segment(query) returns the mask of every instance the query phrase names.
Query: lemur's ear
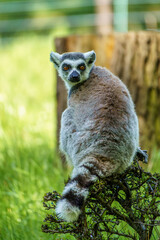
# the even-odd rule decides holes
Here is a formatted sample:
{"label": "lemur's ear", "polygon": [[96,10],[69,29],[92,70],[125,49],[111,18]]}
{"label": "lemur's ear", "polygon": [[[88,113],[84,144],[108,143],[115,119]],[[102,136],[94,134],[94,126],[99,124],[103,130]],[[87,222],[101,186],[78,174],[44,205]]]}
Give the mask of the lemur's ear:
{"label": "lemur's ear", "polygon": [[93,64],[95,62],[96,58],[96,54],[93,50],[85,53],[84,52],[84,56],[88,64]]}
{"label": "lemur's ear", "polygon": [[61,59],[61,55],[55,52],[51,52],[50,55],[50,61],[54,63],[55,67],[58,69],[60,65]]}

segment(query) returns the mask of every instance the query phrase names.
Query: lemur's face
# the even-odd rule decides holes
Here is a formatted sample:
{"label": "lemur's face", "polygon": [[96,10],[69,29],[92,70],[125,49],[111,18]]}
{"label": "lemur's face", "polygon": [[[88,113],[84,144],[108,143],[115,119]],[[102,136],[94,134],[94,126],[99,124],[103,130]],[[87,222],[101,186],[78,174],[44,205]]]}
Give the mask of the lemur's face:
{"label": "lemur's face", "polygon": [[78,53],[74,52],[70,53],[65,53],[61,55],[57,53],[51,52],[50,57],[50,59],[54,64],[58,72],[60,77],[64,80],[67,87],[69,89],[73,86],[88,79],[89,77],[90,72],[94,64],[96,57],[94,50],[89,52],[85,53]]}

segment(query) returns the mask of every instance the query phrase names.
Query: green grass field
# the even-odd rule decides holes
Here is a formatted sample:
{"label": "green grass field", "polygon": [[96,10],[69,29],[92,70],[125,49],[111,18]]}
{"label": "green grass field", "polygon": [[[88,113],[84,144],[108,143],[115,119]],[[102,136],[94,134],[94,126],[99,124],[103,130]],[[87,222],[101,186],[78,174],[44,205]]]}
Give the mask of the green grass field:
{"label": "green grass field", "polygon": [[[55,151],[56,141],[55,135],[56,129],[56,115],[55,82],[53,75],[53,67],[49,60],[49,54],[52,49],[53,37],[22,37],[15,40],[7,45],[0,46],[0,141],[0,240],[22,240],[59,239],[41,232],[41,225],[45,214],[42,204],[43,195],[47,192],[55,190],[62,191],[64,184],[64,176],[68,174],[63,170]],[[150,166],[150,170],[160,169],[160,153],[154,152],[154,158]]]}
{"label": "green grass field", "polygon": [[53,78],[53,67],[49,60],[49,54],[52,48],[52,38],[38,37],[32,37],[19,38],[7,45],[0,47],[0,60],[1,58],[0,70],[0,163],[0,240],[16,240],[20,239],[27,240],[50,239],[48,235],[41,232],[41,224],[44,217],[42,202],[43,195],[47,192],[55,190],[62,191],[64,184],[63,176],[64,174],[60,162],[57,158],[55,149],[56,143],[55,133],[56,129],[55,100],[55,82]]}

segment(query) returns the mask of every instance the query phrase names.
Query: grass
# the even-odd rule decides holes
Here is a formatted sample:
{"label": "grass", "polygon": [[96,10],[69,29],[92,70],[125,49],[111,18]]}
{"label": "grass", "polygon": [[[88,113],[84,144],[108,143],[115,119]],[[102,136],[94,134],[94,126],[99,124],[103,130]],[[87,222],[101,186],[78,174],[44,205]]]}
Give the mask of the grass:
{"label": "grass", "polygon": [[0,207],[1,211],[0,224],[0,239],[5,240],[16,240],[21,239],[25,240],[54,239],[41,232],[41,224],[44,217],[42,202],[42,198],[45,193],[54,189],[61,191],[64,185],[63,177],[64,173],[55,151],[56,143],[55,133],[56,129],[55,100],[55,79],[53,79],[53,68],[49,60],[49,53],[52,48],[52,38],[32,36],[18,39],[5,46],[0,46],[0,56],[1,60],[0,69],[0,160]]}
{"label": "grass", "polygon": [[[0,58],[1,62],[0,67],[0,209],[1,213],[0,218],[0,240],[28,240],[55,239],[60,240],[61,238],[48,235],[41,232],[41,224],[45,215],[42,204],[42,197],[47,192],[56,190],[60,193],[64,186],[64,178],[67,174],[63,169],[56,154],[56,140],[55,136],[56,128],[56,104],[55,79],[52,72],[52,66],[49,60],[49,53],[52,49],[52,36],[45,37],[27,36],[18,38],[9,44],[0,46]],[[160,170],[160,152],[155,151],[152,162],[149,166],[149,170]]]}

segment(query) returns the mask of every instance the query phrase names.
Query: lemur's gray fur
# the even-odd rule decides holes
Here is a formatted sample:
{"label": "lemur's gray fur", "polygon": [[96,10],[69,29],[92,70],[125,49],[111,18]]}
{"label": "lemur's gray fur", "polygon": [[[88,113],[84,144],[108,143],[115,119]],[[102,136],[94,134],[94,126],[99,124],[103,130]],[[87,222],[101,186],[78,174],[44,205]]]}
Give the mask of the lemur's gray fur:
{"label": "lemur's gray fur", "polygon": [[94,50],[86,53],[66,53],[61,55],[57,53],[52,52],[50,58],[53,62],[60,76],[64,81],[69,93],[67,109],[62,113],[60,136],[60,149],[65,155],[67,159],[74,167],[70,181],[66,185],[62,194],[62,198],[58,202],[56,208],[56,213],[66,221],[73,221],[77,220],[89,192],[89,186],[96,181],[98,177],[103,177],[122,172],[130,165],[138,149],[139,143],[139,133],[138,120],[130,94],[127,88],[119,78],[115,76],[105,68],[94,66],[96,56]]}

